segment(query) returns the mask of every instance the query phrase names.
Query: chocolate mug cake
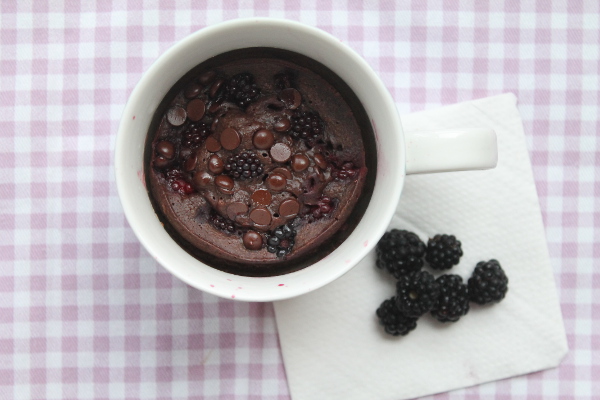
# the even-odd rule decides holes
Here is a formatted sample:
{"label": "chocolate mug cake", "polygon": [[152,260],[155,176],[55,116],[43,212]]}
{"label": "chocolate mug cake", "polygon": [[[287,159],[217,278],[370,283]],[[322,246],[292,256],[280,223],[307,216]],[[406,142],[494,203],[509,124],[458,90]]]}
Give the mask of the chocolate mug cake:
{"label": "chocolate mug cake", "polygon": [[145,154],[146,182],[154,208],[167,231],[188,252],[206,264],[225,271],[248,276],[276,275],[299,269],[327,255],[347,237],[362,217],[374,186],[375,160],[364,155],[370,151],[373,155],[374,139],[370,123],[362,106],[349,88],[332,72],[309,58],[288,51],[264,48],[232,51],[207,60],[184,76],[165,97],[156,113],[148,135]]}

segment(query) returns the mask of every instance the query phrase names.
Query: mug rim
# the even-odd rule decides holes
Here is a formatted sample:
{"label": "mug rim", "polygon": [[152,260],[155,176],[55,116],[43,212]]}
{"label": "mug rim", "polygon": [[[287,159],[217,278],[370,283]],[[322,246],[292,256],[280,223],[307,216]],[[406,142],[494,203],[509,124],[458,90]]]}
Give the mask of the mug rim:
{"label": "mug rim", "polygon": [[[139,241],[154,259],[177,278],[198,289],[221,297],[247,301],[269,301],[280,300],[297,296],[319,288],[335,280],[350,270],[372,250],[389,225],[399,200],[404,183],[405,169],[405,151],[401,123],[393,98],[377,74],[359,54],[331,34],[314,27],[294,21],[274,18],[246,18],[227,21],[200,29],[178,41],[156,59],[152,65],[145,71],[131,93],[123,111],[115,144],[115,170],[117,189],[127,220]],[[231,288],[223,289],[215,285],[207,285],[185,271],[169,258],[143,226],[139,214],[143,213],[136,203],[135,196],[131,187],[132,174],[136,174],[135,179],[140,180],[139,171],[126,168],[125,151],[126,132],[133,128],[130,117],[145,99],[142,95],[145,87],[155,81],[163,69],[168,68],[177,55],[193,44],[235,29],[255,29],[260,28],[289,29],[319,39],[324,45],[334,47],[356,66],[360,68],[359,74],[367,75],[377,97],[386,107],[382,112],[396,132],[387,139],[396,142],[397,159],[387,159],[387,173],[396,178],[395,183],[385,190],[387,201],[377,207],[377,223],[369,225],[371,240],[366,240],[360,249],[352,249],[355,253],[350,261],[346,260],[334,269],[328,267],[327,276],[311,284],[297,285],[286,290],[258,292],[240,290],[231,295]],[[284,280],[286,276],[297,274],[302,275],[306,270],[324,263],[330,256],[326,257],[298,271],[272,277],[241,277],[245,279],[258,279],[264,281],[271,279]],[[283,46],[277,47],[295,51],[322,63],[339,75],[337,70],[313,55]],[[373,212],[372,198],[363,217],[346,242],[360,229],[369,211]],[[363,103],[371,122],[379,146],[377,126],[367,106]],[[178,248],[196,263],[214,269],[193,257],[175,243]],[[377,148],[378,168],[376,183],[380,179],[380,165],[381,149]],[[344,77],[339,76],[346,81],[362,103],[363,99]],[[240,279],[240,276],[219,271],[219,273]],[[196,65],[208,58],[198,58]],[[330,254],[336,253],[343,244]],[[147,135],[147,125],[143,136]],[[151,215],[156,216],[153,208]]]}

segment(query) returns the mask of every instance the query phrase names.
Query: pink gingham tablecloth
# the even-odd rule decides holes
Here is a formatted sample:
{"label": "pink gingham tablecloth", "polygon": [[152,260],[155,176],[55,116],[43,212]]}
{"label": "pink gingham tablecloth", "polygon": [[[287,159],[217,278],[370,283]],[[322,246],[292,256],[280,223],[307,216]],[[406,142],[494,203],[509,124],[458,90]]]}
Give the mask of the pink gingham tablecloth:
{"label": "pink gingham tablecloth", "polygon": [[129,94],[145,69],[174,42],[207,25],[238,17],[269,16],[298,20],[334,34],[365,57],[386,83],[402,113],[508,92],[516,93],[524,124],[569,343],[570,351],[560,368],[438,395],[434,399],[592,399],[600,393],[600,160],[598,133],[600,129],[600,3],[596,1],[483,1],[353,2],[320,0],[282,3],[275,1],[157,1],[39,2],[9,0],[0,2],[0,399],[290,399],[271,304],[250,304],[221,299],[197,291],[176,280],[150,257],[136,240],[123,215],[114,184],[112,153],[120,115]]}

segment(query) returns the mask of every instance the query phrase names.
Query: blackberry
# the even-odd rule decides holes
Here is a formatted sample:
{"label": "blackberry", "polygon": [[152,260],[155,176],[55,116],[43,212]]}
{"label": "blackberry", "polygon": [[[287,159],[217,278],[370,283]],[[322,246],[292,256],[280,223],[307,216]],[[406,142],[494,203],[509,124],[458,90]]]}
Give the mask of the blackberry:
{"label": "blackberry", "polygon": [[331,199],[329,196],[322,195],[318,200],[316,205],[312,206],[309,215],[309,221],[312,222],[319,219],[329,216],[334,209],[339,200],[335,199]]}
{"label": "blackberry", "polygon": [[170,188],[174,191],[184,195],[187,195],[195,192],[195,190],[190,183],[186,181],[183,174],[180,170],[176,169],[172,169],[166,172],[165,177],[167,181]]}
{"label": "blackberry", "polygon": [[438,270],[446,270],[459,263],[460,258],[463,254],[461,247],[461,242],[457,240],[454,235],[438,234],[428,240],[425,258],[431,268]]}
{"label": "blackberry", "polygon": [[481,305],[500,302],[505,296],[508,289],[508,278],[497,260],[493,259],[486,262],[482,261],[478,263],[472,275],[468,281],[469,299],[473,302]]}
{"label": "blackberry", "polygon": [[285,224],[272,231],[272,233],[266,235],[267,239],[267,251],[275,254],[279,258],[283,258],[292,251],[294,244],[294,239],[296,235],[296,231],[292,225],[293,224]]}
{"label": "blackberry", "polygon": [[213,211],[209,217],[209,221],[217,228],[229,233],[235,233],[235,226],[234,222],[227,218],[220,215]]}
{"label": "blackberry", "polygon": [[405,315],[416,318],[431,310],[435,304],[439,294],[439,286],[432,275],[425,271],[420,271],[407,275],[401,276],[396,285],[397,294],[396,298],[398,307]]}
{"label": "blackberry", "polygon": [[201,144],[211,133],[210,126],[204,123],[200,122],[190,122],[187,126],[183,132],[182,145],[189,148],[193,149],[198,148]]}
{"label": "blackberry", "polygon": [[403,314],[398,308],[396,299],[393,296],[392,298],[385,300],[376,311],[376,314],[379,319],[380,323],[384,328],[386,333],[396,336],[404,336],[416,328],[416,323],[418,318],[409,317]]}
{"label": "blackberry", "polygon": [[394,229],[389,232],[386,232],[376,247],[377,260],[376,264],[378,268],[386,270],[398,279],[402,276],[420,270],[423,265],[422,257],[425,251],[425,245],[416,234],[405,230]]}
{"label": "blackberry", "polygon": [[275,87],[280,90],[286,89],[287,88],[291,88],[295,86],[295,80],[297,75],[296,71],[289,69],[285,69],[274,75]]}
{"label": "blackberry", "polygon": [[234,178],[247,179],[256,177],[262,174],[264,171],[262,164],[256,155],[250,152],[245,151],[237,155],[228,157],[224,167],[226,173],[230,175]]}
{"label": "blackberry", "polygon": [[352,162],[345,162],[340,169],[334,170],[332,173],[333,178],[336,180],[345,180],[351,178],[355,178],[358,174],[359,169],[355,167]]}
{"label": "blackberry", "polygon": [[230,101],[236,104],[241,108],[245,108],[260,95],[260,90],[255,83],[254,76],[248,72],[244,72],[235,75],[229,80],[225,89],[225,97]]}
{"label": "blackberry", "polygon": [[289,132],[294,138],[306,140],[308,142],[314,142],[317,138],[321,136],[324,130],[323,121],[317,113],[304,111],[296,111],[291,118],[291,128]]}
{"label": "blackberry", "polygon": [[440,291],[436,302],[431,312],[432,316],[441,322],[456,322],[469,311],[469,299],[467,286],[463,283],[463,279],[458,275],[443,275],[437,278],[436,282],[439,286]]}

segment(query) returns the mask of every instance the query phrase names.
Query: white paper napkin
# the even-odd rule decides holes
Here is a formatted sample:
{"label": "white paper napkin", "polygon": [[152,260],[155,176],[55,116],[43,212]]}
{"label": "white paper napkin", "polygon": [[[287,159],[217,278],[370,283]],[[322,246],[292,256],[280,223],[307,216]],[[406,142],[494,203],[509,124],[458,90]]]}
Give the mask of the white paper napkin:
{"label": "white paper napkin", "polygon": [[506,94],[405,116],[402,123],[406,131],[460,128],[492,127],[498,133],[499,163],[495,170],[408,176],[395,218],[390,227],[406,229],[417,233],[423,241],[437,233],[455,234],[462,242],[464,254],[459,265],[449,271],[468,278],[478,261],[498,258],[509,278],[509,292],[501,303],[487,307],[472,306],[470,312],[455,324],[442,324],[427,315],[419,320],[416,329],[407,336],[397,338],[384,334],[377,322],[375,311],[381,302],[394,294],[394,279],[376,268],[374,252],[342,278],[310,294],[275,303],[276,318],[289,386],[293,400],[334,399],[406,399],[455,389],[557,366],[567,351],[567,343],[549,259],[540,210],[521,121],[514,94]]}

